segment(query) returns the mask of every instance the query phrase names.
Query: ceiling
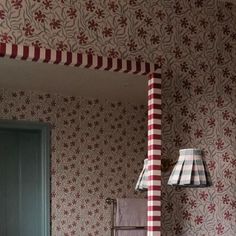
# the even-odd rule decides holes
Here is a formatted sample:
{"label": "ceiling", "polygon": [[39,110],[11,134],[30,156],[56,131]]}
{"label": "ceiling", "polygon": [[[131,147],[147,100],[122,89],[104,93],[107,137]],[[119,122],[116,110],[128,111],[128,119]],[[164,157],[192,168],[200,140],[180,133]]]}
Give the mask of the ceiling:
{"label": "ceiling", "polygon": [[122,73],[79,68],[75,67],[48,64],[44,63],[38,63],[26,61],[15,60],[7,58],[0,58],[0,87],[5,88],[27,90],[32,90],[71,96],[78,96],[112,100],[117,101],[128,102],[136,104],[147,104],[147,76],[131,75]]}

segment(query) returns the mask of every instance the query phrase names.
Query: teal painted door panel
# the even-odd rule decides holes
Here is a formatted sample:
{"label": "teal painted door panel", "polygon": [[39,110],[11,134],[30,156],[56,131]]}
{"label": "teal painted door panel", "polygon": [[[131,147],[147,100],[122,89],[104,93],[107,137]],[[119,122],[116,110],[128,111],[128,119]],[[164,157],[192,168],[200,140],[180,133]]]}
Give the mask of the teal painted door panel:
{"label": "teal painted door panel", "polygon": [[[0,210],[0,235],[16,235],[19,230],[19,221],[18,223],[19,218],[14,210],[19,208],[19,203],[16,199],[19,197],[18,184],[18,180],[17,175],[18,171],[17,167],[18,163],[17,156],[17,138],[15,134],[11,132],[0,132]],[[5,158],[10,157],[12,158]]]}
{"label": "teal painted door panel", "polygon": [[0,129],[0,236],[42,236],[43,224],[42,220],[43,218],[42,206],[44,197],[42,193],[43,186],[42,181],[41,150],[41,135],[39,131],[23,130],[12,130]]}

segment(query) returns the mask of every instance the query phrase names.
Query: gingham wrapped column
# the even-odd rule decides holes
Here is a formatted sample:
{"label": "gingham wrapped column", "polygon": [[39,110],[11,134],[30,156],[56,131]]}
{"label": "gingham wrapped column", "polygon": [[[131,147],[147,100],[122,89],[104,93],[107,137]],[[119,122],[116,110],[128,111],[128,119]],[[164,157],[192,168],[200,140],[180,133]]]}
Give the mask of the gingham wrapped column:
{"label": "gingham wrapped column", "polygon": [[154,73],[149,76],[148,85],[148,181],[148,228],[148,236],[161,236],[161,71],[160,74],[157,70],[157,73]]}
{"label": "gingham wrapped column", "polygon": [[17,59],[37,62],[41,62],[51,64],[58,64],[62,65],[79,67],[83,68],[94,69],[105,71],[109,71],[125,73],[140,75],[147,75],[154,71],[158,68],[158,65],[150,63],[134,61],[120,59],[118,58],[111,58],[88,54],[75,53],[44,48],[35,47],[31,46],[18,45],[12,44],[0,43],[0,57],[9,57],[13,59]]}

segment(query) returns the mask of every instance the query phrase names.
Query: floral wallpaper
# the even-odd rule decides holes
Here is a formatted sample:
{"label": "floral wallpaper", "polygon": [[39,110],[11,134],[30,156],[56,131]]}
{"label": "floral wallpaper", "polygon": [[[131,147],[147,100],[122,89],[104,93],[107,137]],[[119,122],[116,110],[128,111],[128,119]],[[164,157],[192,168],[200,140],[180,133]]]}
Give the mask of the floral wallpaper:
{"label": "floral wallpaper", "polygon": [[111,206],[105,203],[105,198],[130,197],[145,197],[145,194],[135,192],[135,188],[136,182],[141,171],[146,152],[146,132],[145,121],[146,107],[141,105],[134,106],[117,102],[102,101],[95,99],[87,99],[71,97],[63,97],[58,95],[33,92],[19,91],[13,91],[0,89],[0,119],[11,119],[37,121],[50,123],[52,128],[51,137],[52,141],[51,146],[52,153],[51,162],[51,187],[52,211],[51,215],[52,219],[52,236],[106,236],[110,235]]}
{"label": "floral wallpaper", "polygon": [[[152,62],[162,65],[163,123],[163,158],[177,159],[179,149],[185,147],[198,147],[205,150],[205,158],[213,183],[212,187],[203,189],[176,189],[167,186],[168,173],[163,173],[162,212],[162,235],[167,236],[213,236],[217,235],[232,236],[236,234],[236,178],[236,136],[236,5],[227,1],[217,0],[108,0],[59,1],[47,0],[2,0],[0,4],[0,41],[21,44],[36,45],[55,49],[93,53],[100,55]],[[145,119],[141,125],[146,126]]]}
{"label": "floral wallpaper", "polygon": [[45,47],[66,51],[93,53],[110,57],[135,58],[138,60],[144,60],[152,61],[157,59],[156,51],[160,43],[161,39],[158,33],[158,29],[154,28],[165,16],[161,9],[157,9],[160,1],[120,0],[83,0],[79,1],[73,0],[2,0],[0,3],[0,41],[4,42]]}
{"label": "floral wallpaper", "polygon": [[198,189],[178,188],[167,186],[169,173],[163,173],[162,200],[162,231],[164,236],[175,235],[188,236],[192,235],[205,236],[214,236],[219,235],[232,236],[236,234],[236,155],[236,84],[235,75],[231,75],[227,76],[223,75],[222,69],[216,69],[209,73],[207,77],[192,78],[187,75],[188,70],[182,69],[183,76],[180,76],[178,81],[169,80],[168,84],[172,89],[164,86],[163,93],[170,96],[164,97],[163,136],[163,158],[170,158],[177,161],[178,156],[178,152],[180,148],[196,147],[204,150],[206,163],[213,183],[211,187]]}
{"label": "floral wallpaper", "polygon": [[[178,159],[178,152],[180,148],[198,147],[204,150],[206,163],[211,176],[212,186],[208,188],[193,189],[175,188],[166,185],[170,173],[163,173],[162,192],[162,235],[167,236],[214,236],[218,235],[231,236],[236,235],[236,131],[236,41],[236,6],[218,1],[209,1],[198,0],[194,1],[174,1],[170,8],[162,8],[164,16],[163,23],[168,22],[173,26],[169,36],[169,40],[162,44],[164,49],[163,82],[162,90],[163,98],[163,119],[162,123],[163,141],[163,158],[170,158],[174,160]],[[167,33],[160,32],[160,36],[168,37]]]}

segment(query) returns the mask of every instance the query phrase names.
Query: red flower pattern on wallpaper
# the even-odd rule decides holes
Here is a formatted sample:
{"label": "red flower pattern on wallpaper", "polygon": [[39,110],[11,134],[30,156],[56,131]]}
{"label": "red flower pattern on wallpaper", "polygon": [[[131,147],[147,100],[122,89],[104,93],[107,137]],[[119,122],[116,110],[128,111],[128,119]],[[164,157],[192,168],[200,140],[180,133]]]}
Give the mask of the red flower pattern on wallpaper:
{"label": "red flower pattern on wallpaper", "polygon": [[6,19],[5,18],[5,11],[4,10],[0,10],[0,20]]}
{"label": "red flower pattern on wallpaper", "polygon": [[[163,174],[162,191],[162,235],[167,236],[214,236],[218,235],[231,236],[235,234],[236,204],[235,188],[236,164],[236,135],[236,74],[235,63],[236,36],[235,5],[231,3],[217,0],[191,0],[149,1],[133,0],[123,1],[119,0],[95,1],[86,0],[76,1],[34,0],[36,1],[5,0],[0,2],[0,41],[28,45],[37,45],[55,49],[85,52],[99,55],[152,62],[162,65],[163,80],[162,85],[163,111],[162,133],[163,158],[177,159],[179,149],[185,147],[195,147],[202,148],[205,152],[205,159],[213,184],[210,188],[203,189],[175,189],[166,185],[169,174]],[[102,219],[99,227],[104,229],[97,231],[97,220],[91,225],[89,218],[96,210],[93,206],[85,213],[87,204],[96,204],[84,199],[82,205],[71,207],[72,202],[67,202],[67,184],[67,172],[75,167],[60,162],[61,158],[57,158],[56,163],[65,174],[61,174],[52,195],[56,200],[58,192],[63,192],[63,196],[60,201],[53,203],[57,213],[53,214],[53,234],[70,235],[78,235],[77,228],[82,235],[96,235],[103,236],[108,234],[108,220],[104,213],[97,218]],[[32,111],[31,117],[38,117],[49,122],[52,117],[59,119],[67,113],[64,106],[53,115],[45,108],[43,117],[39,115],[42,110],[38,104]],[[73,144],[73,132],[69,136],[65,130],[57,135],[58,142],[66,149]],[[89,135],[85,133],[79,140],[84,146],[87,142],[86,148],[89,153],[96,144],[97,137],[93,137],[94,141],[88,141]],[[67,120],[62,121],[63,125],[76,124],[72,110]],[[25,112],[18,111],[17,118],[25,119]],[[3,114],[12,111],[12,107],[4,107]],[[66,141],[61,144],[63,136],[67,140],[66,134],[71,140],[71,144]],[[80,184],[81,188],[86,188],[87,177]],[[142,126],[146,128],[146,119],[143,115]],[[86,119],[86,112],[80,118],[84,123]],[[120,188],[115,186],[110,191],[114,193]],[[102,138],[104,130],[100,129],[98,136]],[[81,196],[81,192],[75,191],[73,196]],[[113,144],[110,151],[119,150]],[[86,165],[87,158],[81,160],[82,165]],[[81,127],[75,127],[75,132],[80,132]],[[61,23],[54,26],[53,19]],[[90,122],[86,127],[91,128],[94,124]],[[103,141],[106,147],[109,136]],[[68,158],[63,151],[60,157]],[[12,19],[6,19],[6,15],[12,15]],[[80,212],[84,213],[88,218],[84,219]],[[39,12],[47,17],[36,16]],[[111,159],[107,158],[105,168]],[[58,170],[51,170],[57,176]],[[78,176],[80,176],[80,170],[75,170]],[[131,147],[131,139],[126,146]],[[22,102],[28,111],[28,105]],[[81,153],[80,148],[74,153]],[[70,165],[75,161],[71,158]],[[97,186],[96,180],[93,187]],[[110,129],[114,129],[112,123]],[[94,191],[92,187],[88,191]],[[38,20],[42,18],[44,22]],[[26,26],[29,21],[30,25]]]}
{"label": "red flower pattern on wallpaper", "polygon": [[110,235],[111,207],[104,202],[107,197],[115,198],[120,197],[144,197],[146,195],[135,191],[135,185],[138,177],[141,171],[146,153],[146,132],[145,128],[146,120],[146,106],[134,106],[117,102],[101,101],[97,99],[86,99],[71,97],[63,97],[57,95],[33,92],[19,91],[12,91],[0,89],[0,115],[1,119],[27,120],[45,122],[51,124],[51,148],[52,152],[51,161],[51,186],[52,210],[51,214],[52,224],[52,235],[57,236],[73,235],[78,236]]}

